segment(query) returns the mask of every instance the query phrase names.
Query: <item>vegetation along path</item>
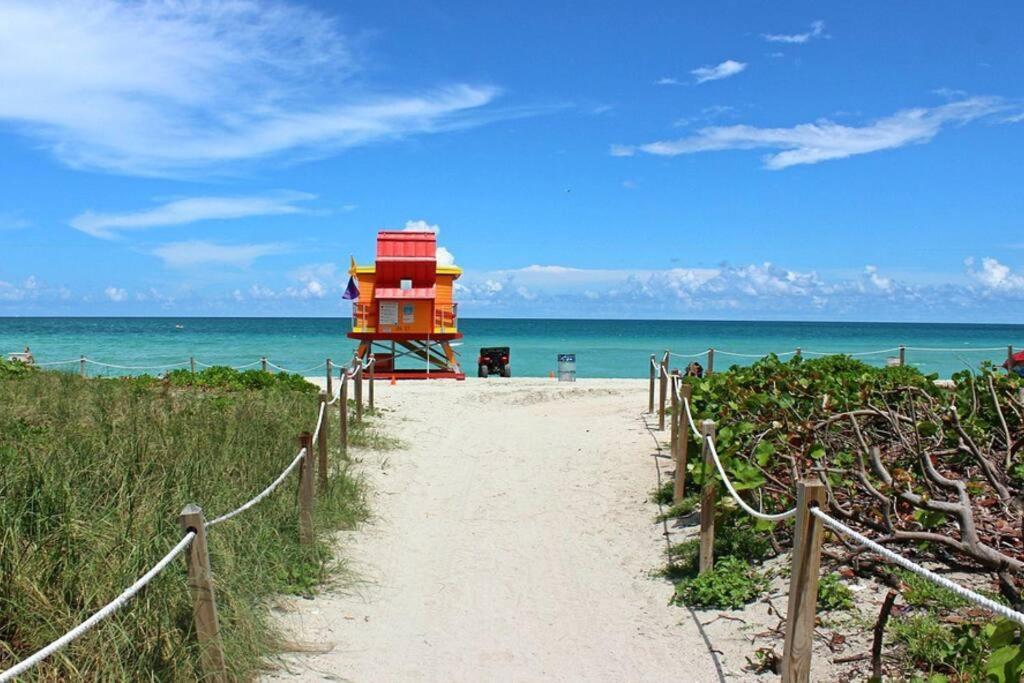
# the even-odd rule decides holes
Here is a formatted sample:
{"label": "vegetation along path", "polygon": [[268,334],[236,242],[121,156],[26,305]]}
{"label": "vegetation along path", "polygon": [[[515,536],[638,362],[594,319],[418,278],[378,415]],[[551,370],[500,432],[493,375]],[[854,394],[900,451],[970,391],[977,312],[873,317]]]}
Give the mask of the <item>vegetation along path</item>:
{"label": "vegetation along path", "polygon": [[375,521],[357,531],[344,533],[339,541],[358,578],[356,589],[292,602],[282,615],[291,638],[306,652],[290,654],[274,678],[368,681],[381,680],[719,680],[714,660],[687,610],[667,607],[673,588],[649,574],[664,563],[663,529],[648,498],[656,478],[652,441],[639,418],[647,383],[634,380],[583,380],[571,386],[541,379],[378,383],[377,402],[404,448],[379,455],[364,452],[364,470],[371,483]]}

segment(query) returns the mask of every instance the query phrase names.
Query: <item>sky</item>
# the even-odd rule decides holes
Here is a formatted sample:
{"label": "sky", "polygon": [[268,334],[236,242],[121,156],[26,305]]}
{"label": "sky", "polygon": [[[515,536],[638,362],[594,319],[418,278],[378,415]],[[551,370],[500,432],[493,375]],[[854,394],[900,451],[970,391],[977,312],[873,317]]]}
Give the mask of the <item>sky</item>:
{"label": "sky", "polygon": [[0,0],[0,315],[348,316],[351,304],[341,300],[349,258],[371,262],[377,229],[433,229],[448,258],[464,268],[457,296],[463,317],[526,317],[1021,322],[1024,311],[1024,42],[1020,41],[1021,3],[613,2],[267,2],[249,0],[150,2]]}

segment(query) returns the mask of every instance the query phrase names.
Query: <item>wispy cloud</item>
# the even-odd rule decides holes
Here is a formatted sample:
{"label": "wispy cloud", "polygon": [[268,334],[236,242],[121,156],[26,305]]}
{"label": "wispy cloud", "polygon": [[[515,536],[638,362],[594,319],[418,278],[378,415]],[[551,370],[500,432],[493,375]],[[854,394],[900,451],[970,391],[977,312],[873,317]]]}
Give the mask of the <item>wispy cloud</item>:
{"label": "wispy cloud", "polygon": [[281,243],[223,244],[200,240],[167,243],[152,250],[152,254],[163,260],[169,268],[187,268],[219,264],[240,267],[247,266],[260,257],[283,253],[289,250],[289,246]]}
{"label": "wispy cloud", "polygon": [[904,110],[861,126],[841,125],[826,119],[787,128],[761,128],[749,125],[715,126],[700,129],[692,136],[649,143],[636,146],[612,145],[612,156],[629,156],[639,151],[653,155],[670,156],[727,150],[771,149],[782,150],[764,156],[764,167],[775,170],[801,164],[812,164],[827,160],[843,158],[930,141],[946,126],[962,124],[1014,109],[1003,100],[995,97],[975,97],[930,108],[926,107]]}
{"label": "wispy cloud", "polygon": [[30,221],[13,212],[0,212],[0,231],[7,230],[18,230],[26,228],[31,225]]}
{"label": "wispy cloud", "polygon": [[[130,3],[102,0],[80,3],[27,0],[11,0],[0,7],[0,116],[25,134],[41,140],[66,164],[136,174],[171,174],[285,153],[322,156],[353,146],[478,124],[474,111],[492,102],[499,92],[489,85],[447,84],[418,92],[375,94],[375,88],[361,80],[363,61],[354,46],[356,42],[330,17],[314,9],[272,0],[191,2],[164,0]],[[487,120],[501,114],[488,112]]]}
{"label": "wispy cloud", "polygon": [[678,79],[670,77],[663,77],[655,81],[655,85],[665,86],[668,85],[678,85],[681,83]]}
{"label": "wispy cloud", "polygon": [[692,70],[691,73],[695,78],[697,84],[723,79],[737,74],[746,69],[748,64],[729,59],[713,66],[704,66]]}
{"label": "wispy cloud", "polygon": [[825,32],[825,21],[818,20],[811,23],[810,28],[807,32],[791,34],[762,34],[763,38],[769,42],[795,44],[801,44],[806,43],[815,38],[825,38],[829,37]]}
{"label": "wispy cloud", "polygon": [[152,208],[133,212],[113,213],[100,213],[85,211],[72,219],[69,224],[74,228],[98,238],[111,239],[126,231],[181,225],[210,220],[225,220],[259,216],[294,214],[304,211],[296,202],[314,199],[315,195],[297,192],[282,192],[266,196],[220,197],[199,197],[174,200]]}

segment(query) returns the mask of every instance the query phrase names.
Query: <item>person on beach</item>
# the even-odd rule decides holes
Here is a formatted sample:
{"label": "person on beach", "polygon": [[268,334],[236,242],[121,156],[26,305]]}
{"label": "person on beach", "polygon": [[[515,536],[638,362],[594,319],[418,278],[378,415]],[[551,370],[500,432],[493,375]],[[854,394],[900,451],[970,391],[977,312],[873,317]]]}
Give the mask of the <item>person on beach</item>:
{"label": "person on beach", "polygon": [[695,361],[690,363],[687,367],[686,372],[686,376],[691,377],[695,377],[699,378],[703,376],[703,368],[701,364]]}

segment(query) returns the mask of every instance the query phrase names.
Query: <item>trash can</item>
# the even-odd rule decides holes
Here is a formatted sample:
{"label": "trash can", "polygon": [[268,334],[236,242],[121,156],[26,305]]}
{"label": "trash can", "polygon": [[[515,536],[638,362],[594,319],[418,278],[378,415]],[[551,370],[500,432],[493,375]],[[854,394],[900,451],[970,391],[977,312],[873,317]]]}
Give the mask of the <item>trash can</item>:
{"label": "trash can", "polygon": [[576,378],[576,358],[575,354],[558,354],[558,381],[563,382],[574,382]]}

